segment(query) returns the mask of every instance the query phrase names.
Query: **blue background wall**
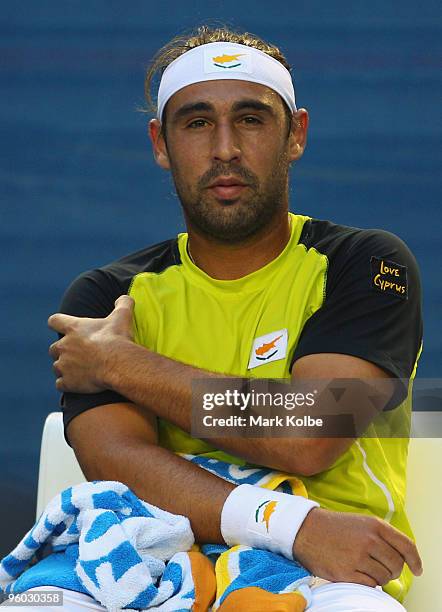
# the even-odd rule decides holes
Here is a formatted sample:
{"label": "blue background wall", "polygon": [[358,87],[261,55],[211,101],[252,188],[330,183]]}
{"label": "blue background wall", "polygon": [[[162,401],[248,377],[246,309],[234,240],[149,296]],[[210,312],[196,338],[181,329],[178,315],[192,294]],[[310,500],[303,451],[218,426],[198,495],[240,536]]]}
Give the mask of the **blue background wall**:
{"label": "blue background wall", "polygon": [[57,309],[63,290],[78,273],[175,234],[184,227],[169,177],[154,165],[146,133],[147,118],[135,110],[143,104],[143,73],[153,53],[174,35],[211,17],[255,32],[281,46],[293,66],[299,104],[310,110],[311,126],[308,150],[293,173],[292,210],[360,227],[381,227],[399,234],[413,250],[421,267],[425,293],[425,349],[418,372],[421,377],[440,377],[442,360],[440,317],[442,290],[440,280],[440,176],[441,12],[436,1],[401,0],[277,2],[250,1],[164,2],[99,0],[93,2],[42,0],[1,3],[0,36],[1,247],[2,269],[1,399],[0,490],[0,556],[8,551],[34,520],[40,434],[46,414],[58,407],[47,349],[54,336],[46,327],[46,318]]}

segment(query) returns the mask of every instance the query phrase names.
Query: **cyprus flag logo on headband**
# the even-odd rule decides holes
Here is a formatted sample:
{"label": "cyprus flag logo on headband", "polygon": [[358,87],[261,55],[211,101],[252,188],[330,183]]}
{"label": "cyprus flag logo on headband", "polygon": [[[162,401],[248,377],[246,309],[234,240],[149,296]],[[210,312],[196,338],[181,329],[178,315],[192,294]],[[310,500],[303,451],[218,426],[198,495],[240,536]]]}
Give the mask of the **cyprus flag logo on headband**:
{"label": "cyprus flag logo on headband", "polygon": [[236,49],[231,51],[227,50],[220,53],[214,53],[214,49],[206,48],[204,55],[204,71],[206,74],[211,73],[223,72],[224,73],[233,72],[252,73],[251,58],[250,53],[246,52],[238,53]]}

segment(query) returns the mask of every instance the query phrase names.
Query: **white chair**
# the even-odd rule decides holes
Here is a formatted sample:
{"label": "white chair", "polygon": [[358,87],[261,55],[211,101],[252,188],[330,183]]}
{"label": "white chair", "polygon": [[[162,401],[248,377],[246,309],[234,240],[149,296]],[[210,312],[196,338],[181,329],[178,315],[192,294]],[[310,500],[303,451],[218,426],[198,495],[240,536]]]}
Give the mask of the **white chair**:
{"label": "white chair", "polygon": [[[442,591],[439,584],[442,567],[442,559],[440,555],[442,548],[442,480],[440,474],[440,470],[442,463],[442,438],[412,438],[410,442],[408,465],[408,483],[406,504],[409,519],[413,529],[423,563],[425,573],[420,577],[415,579],[406,599],[405,607],[410,612],[442,611]],[[439,413],[439,419],[442,420],[442,413]]]}
{"label": "white chair", "polygon": [[[442,498],[442,480],[440,476],[440,467],[442,463],[442,438],[415,438],[410,440],[408,476],[407,509],[423,561],[425,572],[423,576],[415,580],[404,604],[408,612],[437,612],[442,610],[442,591],[438,582],[442,567],[440,552],[442,548],[442,522],[441,518]],[[37,518],[50,499],[66,487],[86,481],[73,452],[64,439],[62,416],[62,412],[53,412],[47,417],[44,428],[41,447],[37,502]],[[431,421],[431,431],[441,433],[442,413],[413,413],[413,431],[422,431],[421,426]]]}
{"label": "white chair", "polygon": [[66,442],[64,436],[62,412],[52,412],[47,417],[44,426],[41,445],[38,484],[36,514],[38,518],[50,500],[61,491],[67,487],[86,481],[72,449]]}

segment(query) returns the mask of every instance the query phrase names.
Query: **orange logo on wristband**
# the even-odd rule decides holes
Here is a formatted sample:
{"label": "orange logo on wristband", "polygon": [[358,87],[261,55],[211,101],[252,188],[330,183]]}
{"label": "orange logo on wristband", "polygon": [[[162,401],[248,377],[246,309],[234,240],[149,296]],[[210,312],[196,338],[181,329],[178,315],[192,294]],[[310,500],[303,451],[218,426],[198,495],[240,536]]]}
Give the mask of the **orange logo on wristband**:
{"label": "orange logo on wristband", "polygon": [[267,532],[269,532],[269,522],[271,516],[274,512],[278,503],[277,501],[271,500],[267,500],[259,505],[256,511],[255,516],[255,520],[258,524],[258,522],[265,522]]}

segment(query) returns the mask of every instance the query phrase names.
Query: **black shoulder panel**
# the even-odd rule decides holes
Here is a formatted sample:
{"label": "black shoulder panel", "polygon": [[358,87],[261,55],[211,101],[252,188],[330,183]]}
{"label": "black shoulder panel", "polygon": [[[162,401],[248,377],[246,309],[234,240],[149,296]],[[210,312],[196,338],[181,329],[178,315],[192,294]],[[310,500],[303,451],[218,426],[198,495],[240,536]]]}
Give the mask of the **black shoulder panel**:
{"label": "black shoulder panel", "polygon": [[[178,246],[177,239],[172,239],[133,253],[105,266],[85,272],[75,279],[64,294],[60,308],[60,312],[80,317],[102,318],[108,316],[114,308],[115,300],[122,295],[127,293],[134,275],[144,272],[160,273],[172,265],[177,265],[181,263]],[[114,392],[109,390],[100,393],[90,394],[64,393],[61,400],[65,430],[72,419],[79,414],[93,407],[115,403],[125,402],[129,400]]]}
{"label": "black shoulder panel", "polygon": [[341,251],[347,251],[354,243],[359,234],[365,231],[357,228],[336,224],[330,221],[313,219],[309,219],[305,223],[298,243],[304,244],[307,249],[314,248],[319,252],[327,256],[330,260],[335,258]]}
{"label": "black shoulder panel", "polygon": [[104,273],[115,279],[122,293],[127,293],[133,277],[142,272],[148,272],[159,273],[171,266],[181,264],[181,260],[178,245],[177,239],[171,239],[133,253],[126,256],[99,269]]}
{"label": "black shoulder panel", "polygon": [[113,309],[115,300],[120,296],[127,293],[134,275],[144,272],[163,272],[168,266],[177,265],[181,263],[177,239],[172,239],[133,253],[102,267],[85,272],[75,279],[64,294],[60,308],[61,312],[76,316],[99,317],[106,317]]}
{"label": "black shoulder panel", "polygon": [[304,326],[291,363],[306,355],[317,353],[339,353],[355,356],[375,364],[395,378],[408,379],[413,371],[422,340],[422,318],[421,287],[419,271],[415,258],[403,241],[392,233],[378,229],[361,229],[338,225],[327,221],[311,220],[306,222],[299,241],[309,249],[313,248],[328,258],[325,301],[322,307],[311,316]]}

